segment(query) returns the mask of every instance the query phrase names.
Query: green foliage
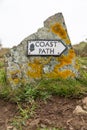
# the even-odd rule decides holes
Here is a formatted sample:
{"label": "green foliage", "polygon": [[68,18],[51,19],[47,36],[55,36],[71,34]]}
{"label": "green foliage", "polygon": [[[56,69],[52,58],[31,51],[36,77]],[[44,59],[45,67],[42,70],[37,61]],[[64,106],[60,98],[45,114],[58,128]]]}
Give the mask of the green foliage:
{"label": "green foliage", "polygon": [[25,86],[21,86],[21,87],[11,91],[10,96],[10,100],[17,102],[28,102],[32,103],[33,102],[38,98],[45,100],[49,98],[51,97],[49,96],[55,95],[69,97],[79,97],[83,95],[87,92],[87,81],[85,78],[84,80],[80,78],[78,79],[69,79],[65,80],[61,79],[45,79],[41,80],[38,84],[37,82],[37,85],[32,85],[28,84]]}
{"label": "green foliage", "polygon": [[[87,81],[87,57],[78,57],[78,59],[80,68],[79,72],[80,70],[80,79],[84,81]],[[86,83],[87,85],[87,82],[85,82]]]}
{"label": "green foliage", "polygon": [[17,117],[13,119],[11,123],[12,126],[16,126],[14,127],[17,128],[19,130],[24,130],[22,128],[24,124],[25,126],[25,123],[23,119],[18,117]]}
{"label": "green foliage", "polygon": [[12,95],[11,99],[10,100],[17,102],[22,102],[20,101],[24,102],[23,101],[32,103],[35,99],[40,97],[41,98],[44,100],[46,100],[46,99],[50,97],[48,96],[50,96],[48,92],[43,92],[43,90],[41,91],[39,91],[38,86],[40,84],[35,85],[27,84],[26,86],[22,86],[18,88],[16,89],[18,90],[15,89],[11,92],[10,97]]}
{"label": "green foliage", "polygon": [[83,42],[85,41],[81,42],[80,43],[73,46],[75,50],[77,55],[82,56],[87,56],[87,42]]}
{"label": "green foliage", "polygon": [[18,107],[19,115],[14,118],[11,122],[11,125],[14,126],[19,130],[24,130],[22,129],[24,125],[25,127],[26,125],[26,123],[27,119],[31,118],[34,114],[35,109],[36,107],[36,103],[34,102],[33,101],[32,105],[27,105],[23,106],[23,104],[19,103],[17,103]]}
{"label": "green foliage", "polygon": [[24,118],[25,119],[27,119],[33,116],[35,108],[36,108],[36,103],[34,102],[33,101],[32,105],[23,107],[21,103],[17,103],[20,114],[20,116]]}
{"label": "green foliage", "polygon": [[4,66],[4,62],[0,62],[0,68]]}
{"label": "green foliage", "polygon": [[11,92],[11,88],[9,86],[5,85],[4,86],[0,86],[0,98],[2,98],[7,100],[12,97],[10,97]]}
{"label": "green foliage", "polygon": [[78,57],[78,59],[80,66],[84,66],[83,65],[87,66],[87,57]]}
{"label": "green foliage", "polygon": [[0,69],[0,84],[6,84],[6,74],[4,69]]}
{"label": "green foliage", "polygon": [[42,80],[39,85],[37,89],[38,89],[39,93],[41,91],[50,93],[50,95],[54,95],[65,96],[69,97],[72,96],[79,96],[85,92],[83,91],[87,91],[87,89],[85,85],[83,88],[83,84],[84,84],[81,80],[75,79],[69,79],[65,80],[61,79],[53,79],[55,80],[50,79],[48,80]]}

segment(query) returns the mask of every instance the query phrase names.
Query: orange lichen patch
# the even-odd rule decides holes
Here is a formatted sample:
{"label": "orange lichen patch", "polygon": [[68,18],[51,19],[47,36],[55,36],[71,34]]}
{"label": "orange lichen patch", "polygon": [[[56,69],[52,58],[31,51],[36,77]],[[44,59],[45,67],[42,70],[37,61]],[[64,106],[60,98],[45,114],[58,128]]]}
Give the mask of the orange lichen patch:
{"label": "orange lichen patch", "polygon": [[75,76],[71,70],[67,70],[61,71],[59,69],[67,65],[72,64],[72,61],[75,56],[74,50],[72,49],[70,49],[67,55],[63,55],[60,57],[55,59],[60,63],[56,65],[55,66],[53,71],[49,73],[43,74],[43,67],[44,65],[49,63],[52,57],[49,57],[45,59],[41,58],[35,58],[33,62],[34,63],[28,63],[29,68],[27,72],[27,74],[29,77],[36,78],[41,78],[42,76],[45,77],[51,77],[55,78],[59,77],[66,78],[70,76]]}
{"label": "orange lichen patch", "polygon": [[69,58],[71,58],[71,59],[75,57],[75,53],[73,49],[70,49],[69,52]]}
{"label": "orange lichen patch", "polygon": [[72,76],[70,77],[75,77],[75,75],[71,70],[67,70],[61,71],[59,69],[67,65],[73,64],[72,63],[72,61],[75,56],[74,50],[72,49],[70,49],[68,55],[64,56],[66,55],[62,55],[61,57],[55,59],[60,63],[56,65],[55,66],[53,72],[46,74],[46,77],[50,77],[53,78],[51,77],[58,78],[56,77],[66,78]]}
{"label": "orange lichen patch", "polygon": [[28,65],[31,69],[27,71],[27,75],[30,77],[35,78],[41,78],[42,74],[42,67],[43,65],[42,64],[30,63]]}
{"label": "orange lichen patch", "polygon": [[47,74],[46,73],[46,77],[51,78],[56,78],[60,77],[64,79],[68,78],[69,77],[75,77],[75,75],[71,70],[67,70],[61,71],[58,70]]}
{"label": "orange lichen patch", "polygon": [[60,23],[58,23],[54,24],[51,28],[52,32],[56,34],[62,38],[62,39],[66,39],[67,37],[67,32],[66,31]]}
{"label": "orange lichen patch", "polygon": [[33,62],[34,63],[28,63],[29,68],[31,68],[27,71],[27,75],[33,78],[41,78],[43,69],[43,65],[48,64],[50,62],[51,58],[52,57],[45,58],[47,59],[42,58],[38,57],[40,58],[35,58]]}
{"label": "orange lichen patch", "polygon": [[34,61],[34,63],[39,64],[40,62],[39,58],[35,58]]}
{"label": "orange lichen patch", "polygon": [[70,44],[71,42],[69,38],[68,38],[64,40],[66,44]]}
{"label": "orange lichen patch", "polygon": [[73,49],[70,49],[68,55],[64,56],[66,55],[62,55],[61,57],[55,59],[61,63],[57,65],[57,68],[60,68],[66,65],[67,65],[71,64],[74,57],[75,57],[75,53]]}
{"label": "orange lichen patch", "polygon": [[44,76],[42,77],[49,78],[58,78],[59,76],[59,72],[52,71],[52,72],[44,74]]}
{"label": "orange lichen patch", "polygon": [[61,71],[60,77],[66,79],[68,77],[75,77],[75,75],[72,71],[68,70],[63,70],[65,71]]}

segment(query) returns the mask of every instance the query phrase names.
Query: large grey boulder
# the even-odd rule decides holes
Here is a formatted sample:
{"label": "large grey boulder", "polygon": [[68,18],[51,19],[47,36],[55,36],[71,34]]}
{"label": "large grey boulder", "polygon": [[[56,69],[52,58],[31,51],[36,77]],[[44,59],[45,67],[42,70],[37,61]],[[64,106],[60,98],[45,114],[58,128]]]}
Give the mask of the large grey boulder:
{"label": "large grey boulder", "polygon": [[[40,28],[36,33],[34,33],[26,38],[17,46],[13,47],[7,55],[6,54],[5,60],[7,65],[6,67],[7,79],[10,84],[13,88],[20,86],[22,84],[30,83],[34,82],[43,78],[59,78],[57,77],[64,78],[74,77],[78,76],[78,67],[76,63],[76,60],[74,51],[71,45],[71,42],[67,32],[67,30],[64,19],[62,13],[58,13],[48,18],[44,23],[44,27]],[[46,39],[51,40],[49,39],[56,40],[60,40],[64,43],[67,48],[63,53],[61,56],[27,56],[27,44],[29,40],[34,40],[36,39]]]}

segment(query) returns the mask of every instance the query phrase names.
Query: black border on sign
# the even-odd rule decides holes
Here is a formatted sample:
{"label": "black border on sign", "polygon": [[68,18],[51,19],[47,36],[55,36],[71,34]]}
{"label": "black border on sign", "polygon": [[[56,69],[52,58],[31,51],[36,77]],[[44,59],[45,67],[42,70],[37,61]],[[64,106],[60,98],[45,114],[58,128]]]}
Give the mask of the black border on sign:
{"label": "black border on sign", "polygon": [[[44,56],[42,57],[49,56],[61,56],[64,52],[65,51],[68,49],[68,48],[60,38],[59,40],[57,39],[52,40],[54,39],[30,39],[32,40],[28,40],[27,43],[27,54],[28,58],[30,56]],[[58,41],[62,43],[65,47],[65,48],[63,52],[59,55],[55,54],[56,55],[51,54],[53,55],[41,55],[37,54],[31,55],[32,54],[28,55],[28,46],[29,42],[28,44],[29,41]]]}

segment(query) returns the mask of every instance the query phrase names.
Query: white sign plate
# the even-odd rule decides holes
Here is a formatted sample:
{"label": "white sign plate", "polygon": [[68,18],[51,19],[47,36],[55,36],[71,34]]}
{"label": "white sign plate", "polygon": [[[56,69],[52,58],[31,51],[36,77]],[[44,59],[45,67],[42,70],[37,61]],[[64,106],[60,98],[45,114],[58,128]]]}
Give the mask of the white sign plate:
{"label": "white sign plate", "polygon": [[28,55],[58,55],[58,56],[62,54],[66,49],[67,48],[61,40],[29,40],[28,43]]}

